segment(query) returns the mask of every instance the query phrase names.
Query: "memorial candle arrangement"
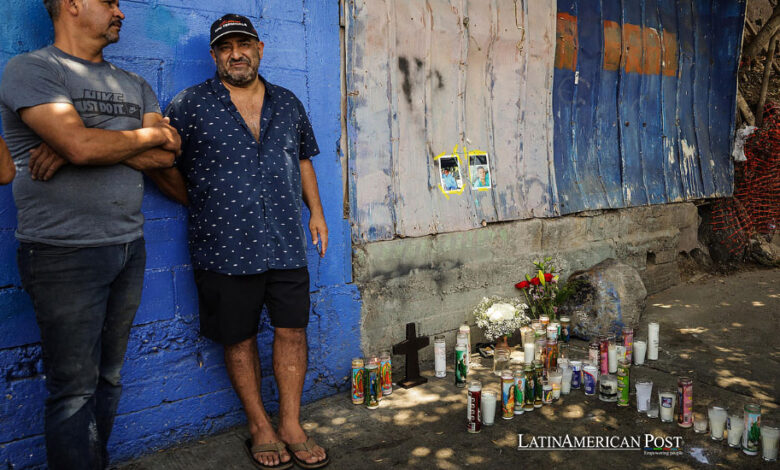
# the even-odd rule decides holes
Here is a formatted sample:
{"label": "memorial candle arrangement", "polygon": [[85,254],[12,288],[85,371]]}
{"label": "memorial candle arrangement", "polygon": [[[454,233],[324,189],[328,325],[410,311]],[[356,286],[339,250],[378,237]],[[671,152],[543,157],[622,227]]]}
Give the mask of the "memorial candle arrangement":
{"label": "memorial candle arrangement", "polygon": [[[631,397],[629,390],[631,364],[642,365],[645,359],[658,359],[659,327],[657,323],[648,324],[648,340],[633,337],[633,328],[623,328],[621,339],[603,336],[592,343],[587,360],[561,357],[558,349],[564,329],[553,322],[544,327],[525,329],[522,338],[524,358],[510,359],[511,354],[498,358],[493,365],[499,365],[499,392],[482,389],[481,381],[468,380],[470,360],[466,328],[459,331],[455,349],[455,386],[467,388],[467,431],[473,433],[481,432],[481,425],[494,426],[498,406],[502,418],[507,420],[550,404],[581,388],[586,396],[598,395],[600,400],[622,407],[629,406]],[[726,440],[729,447],[740,449],[747,455],[760,455],[766,461],[777,460],[780,426],[761,421],[761,406],[757,404],[744,405],[744,410],[731,412],[723,406],[713,405],[706,409],[706,415],[693,409],[693,379],[681,376],[677,382],[677,389],[662,389],[657,392],[657,400],[653,399],[653,381],[639,378],[635,383],[637,411],[665,423],[675,422],[682,428],[693,427],[696,432],[709,432],[711,439],[717,441]],[[390,352],[386,350],[378,355],[352,359],[352,403],[363,404],[370,409],[378,407],[382,398],[392,393]],[[440,335],[434,338],[435,376],[446,376],[446,351],[444,337]]]}

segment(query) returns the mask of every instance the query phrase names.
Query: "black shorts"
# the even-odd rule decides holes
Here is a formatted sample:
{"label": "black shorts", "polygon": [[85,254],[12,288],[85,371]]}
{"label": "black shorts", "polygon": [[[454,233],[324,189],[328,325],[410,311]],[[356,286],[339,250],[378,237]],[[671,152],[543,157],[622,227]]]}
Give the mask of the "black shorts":
{"label": "black shorts", "polygon": [[285,328],[304,328],[308,325],[310,304],[308,268],[304,267],[290,270],[271,270],[260,274],[232,276],[205,270],[195,270],[195,278],[199,299],[200,334],[223,345],[235,344],[257,335],[263,305],[267,305],[272,327]]}

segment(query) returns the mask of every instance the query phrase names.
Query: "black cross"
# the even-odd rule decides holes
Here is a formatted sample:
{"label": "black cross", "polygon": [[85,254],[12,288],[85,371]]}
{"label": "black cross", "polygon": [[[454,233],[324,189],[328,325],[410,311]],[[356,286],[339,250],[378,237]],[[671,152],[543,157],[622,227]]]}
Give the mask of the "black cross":
{"label": "black cross", "polygon": [[421,349],[429,345],[429,337],[417,337],[415,323],[406,323],[406,340],[403,341],[393,346],[393,354],[400,355],[405,355],[405,370],[406,376],[401,380],[396,384],[405,389],[411,388],[421,384],[427,383],[428,380],[420,375],[418,352]]}

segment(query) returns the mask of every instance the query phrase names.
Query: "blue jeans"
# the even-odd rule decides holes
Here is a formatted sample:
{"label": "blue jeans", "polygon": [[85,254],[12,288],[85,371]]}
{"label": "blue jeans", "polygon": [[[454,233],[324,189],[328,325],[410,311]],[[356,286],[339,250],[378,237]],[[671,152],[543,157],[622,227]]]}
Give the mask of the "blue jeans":
{"label": "blue jeans", "polygon": [[86,248],[62,247],[36,243],[19,243],[18,262],[23,286],[32,300],[41,334],[43,359],[48,395],[45,405],[45,437],[49,469],[102,469],[108,465],[107,445],[121,392],[120,375],[131,327],[141,296],[146,256],[144,240],[140,239],[126,244]]}

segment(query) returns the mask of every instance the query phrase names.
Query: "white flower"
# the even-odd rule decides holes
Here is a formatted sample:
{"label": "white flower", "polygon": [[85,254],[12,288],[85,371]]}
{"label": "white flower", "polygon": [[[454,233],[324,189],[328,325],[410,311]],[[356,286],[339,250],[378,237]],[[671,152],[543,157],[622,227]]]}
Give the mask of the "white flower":
{"label": "white flower", "polygon": [[488,319],[492,322],[506,321],[514,318],[518,310],[510,304],[501,302],[492,305],[485,313]]}

